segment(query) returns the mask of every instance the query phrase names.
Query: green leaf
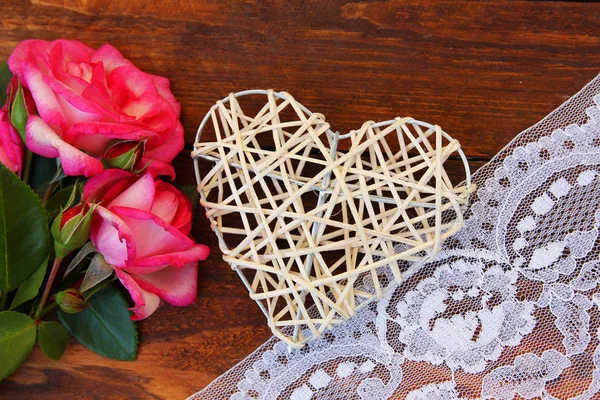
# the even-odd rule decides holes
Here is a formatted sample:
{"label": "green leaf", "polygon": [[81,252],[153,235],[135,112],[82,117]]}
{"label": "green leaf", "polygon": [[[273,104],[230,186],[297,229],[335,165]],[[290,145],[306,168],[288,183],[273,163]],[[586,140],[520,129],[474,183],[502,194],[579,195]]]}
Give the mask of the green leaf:
{"label": "green leaf", "polygon": [[128,305],[118,289],[109,286],[89,299],[88,306],[84,311],[74,314],[69,314],[59,311],[59,318],[72,335],[83,345],[95,352],[106,357],[119,360],[135,360],[137,352],[137,331],[134,323],[130,320],[131,313],[127,310]]}
{"label": "green leaf", "polygon": [[197,186],[191,185],[180,185],[176,187],[191,201],[192,205],[192,223],[196,220],[198,209],[199,204],[200,196],[197,190]]}
{"label": "green leaf", "polygon": [[50,321],[52,322],[42,322],[38,327],[38,342],[42,350],[47,357],[54,360],[59,360],[62,356],[70,340],[70,334],[64,326],[57,322]]}
{"label": "green leaf", "polygon": [[0,291],[5,299],[6,294],[17,287],[35,271],[48,256],[50,245],[50,239],[46,214],[40,200],[30,188],[5,166],[0,164]]}
{"label": "green leaf", "polygon": [[8,86],[12,77],[11,71],[9,70],[7,62],[3,62],[5,63],[0,64],[0,108],[6,104],[7,97],[6,96]]}
{"label": "green leaf", "polygon": [[5,311],[0,313],[0,380],[4,379],[15,371],[25,360],[30,353],[35,343],[36,335],[36,327],[33,319],[24,314],[12,311]]}
{"label": "green leaf", "polygon": [[46,273],[48,260],[46,259],[39,268],[22,283],[20,284],[18,289],[14,297],[11,305],[9,309],[12,310],[23,303],[34,298],[37,295],[42,284]]}

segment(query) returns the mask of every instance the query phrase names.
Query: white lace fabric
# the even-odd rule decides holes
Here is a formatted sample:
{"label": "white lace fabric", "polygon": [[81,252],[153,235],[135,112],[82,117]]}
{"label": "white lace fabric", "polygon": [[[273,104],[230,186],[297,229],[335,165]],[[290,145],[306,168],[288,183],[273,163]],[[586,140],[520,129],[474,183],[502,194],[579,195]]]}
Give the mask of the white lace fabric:
{"label": "white lace fabric", "polygon": [[380,400],[385,398],[418,400],[457,399],[594,399],[600,390],[600,245],[598,231],[600,224],[600,75],[548,116],[519,135],[473,176],[478,189],[471,197],[464,228],[445,243],[443,249],[434,260],[421,267],[377,302],[369,305],[354,317],[301,349],[290,352],[284,343],[273,337],[244,360],[190,399],[289,399],[293,400],[340,399]]}

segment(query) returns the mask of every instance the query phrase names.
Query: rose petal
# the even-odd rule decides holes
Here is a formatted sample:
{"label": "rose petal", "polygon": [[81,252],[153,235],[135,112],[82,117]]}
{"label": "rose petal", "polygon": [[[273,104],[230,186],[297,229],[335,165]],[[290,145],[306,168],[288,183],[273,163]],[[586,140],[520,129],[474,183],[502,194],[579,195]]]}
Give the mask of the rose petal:
{"label": "rose petal", "polygon": [[85,121],[96,121],[100,119],[101,113],[96,103],[84,98],[72,88],[52,76],[45,76],[41,79],[59,96],[67,102],[62,104],[70,105],[72,109],[66,110],[62,108],[63,112],[73,114],[71,115],[67,115],[69,125],[76,122]]}
{"label": "rose petal", "polygon": [[152,267],[162,265],[171,265],[179,268],[190,262],[206,259],[210,250],[205,246],[196,244],[189,238],[178,230],[152,214],[145,211],[122,207],[112,207],[111,210],[127,223],[133,235],[136,244],[137,258],[134,263],[129,261],[128,267]]}
{"label": "rose petal", "polygon": [[145,156],[146,158],[158,160],[164,162],[169,163],[183,150],[184,144],[183,126],[178,121],[175,128],[170,135],[164,135],[151,138],[149,140],[146,147],[147,151]]}
{"label": "rose petal", "polygon": [[0,162],[19,176],[21,171],[23,158],[23,144],[21,138],[16,130],[8,120],[8,116],[6,113],[6,104],[0,111]]}
{"label": "rose petal", "polygon": [[178,120],[175,130],[168,136],[157,136],[149,139],[146,145],[144,154],[138,165],[142,167],[149,165],[149,169],[155,176],[164,175],[170,176],[171,180],[175,178],[175,172],[171,164],[173,159],[183,150],[184,145],[183,128]]}
{"label": "rose petal", "polygon": [[144,319],[151,315],[158,307],[160,303],[159,297],[155,294],[141,288],[139,284],[128,274],[116,268],[115,270],[116,275],[123,285],[128,291],[134,303],[136,305],[128,310],[135,312],[130,318],[135,321]]}
{"label": "rose petal", "polygon": [[153,100],[153,108],[145,114],[138,117],[139,120],[155,131],[161,133],[161,137],[166,137],[169,133],[173,132],[174,128],[179,121],[177,116],[170,105],[163,99],[159,97]]}
{"label": "rose petal", "polygon": [[173,221],[172,220],[172,225],[181,231],[184,235],[189,235],[192,227],[192,220],[193,216],[192,211],[193,210],[191,201],[189,200],[187,196],[183,195],[179,197],[179,202],[178,211]]}
{"label": "rose petal", "polygon": [[14,49],[9,58],[8,61],[9,68],[14,75],[21,76],[23,75],[24,64],[30,62],[30,56],[34,49],[43,49],[44,52],[48,49],[49,42],[43,40],[35,39],[23,40],[15,49]]}
{"label": "rose petal", "polygon": [[113,103],[111,97],[112,95],[107,86],[106,74],[103,62],[100,61],[93,66],[90,84],[86,86],[82,92],[80,93],[83,98],[93,101],[100,107],[105,115],[112,120],[119,120],[119,114],[118,110]]}
{"label": "rose petal", "polygon": [[146,173],[145,175],[115,198],[108,206],[107,208],[120,207],[129,207],[144,211],[149,211],[151,210],[155,195],[155,185],[153,176],[149,173]]}
{"label": "rose petal", "polygon": [[98,122],[81,122],[74,124],[72,128],[85,135],[101,135],[110,138],[117,138],[127,140],[139,140],[148,138],[157,135],[156,132],[149,130],[142,124],[134,122],[123,123],[121,122],[110,122],[100,121]]}
{"label": "rose petal", "polygon": [[156,94],[151,92],[152,93],[143,93],[137,98],[131,99],[123,105],[122,110],[125,114],[133,117],[138,120],[142,120],[147,117],[156,115],[161,110],[160,103],[156,101],[157,97]]}
{"label": "rose petal", "polygon": [[111,92],[113,102],[125,111],[132,101],[142,100],[145,112],[139,109],[131,111],[141,112],[141,116],[135,113],[129,114],[139,120],[147,115],[156,115],[160,110],[161,105],[160,103],[161,99],[158,95],[156,87],[150,77],[132,65],[131,67],[117,67],[107,78],[107,85]]}
{"label": "rose petal", "polygon": [[32,151],[43,156],[50,158],[59,157],[65,174],[70,176],[83,175],[87,177],[99,174],[104,169],[100,161],[80,151],[64,141],[55,133],[53,129],[40,118],[34,115],[30,115],[26,127],[26,137],[27,147]]}
{"label": "rose petal", "polygon": [[124,57],[116,48],[109,44],[105,44],[98,49],[91,57],[91,62],[103,62],[104,68],[107,76],[116,68],[126,66],[133,66],[133,64]]}
{"label": "rose petal", "polygon": [[198,266],[196,261],[185,265],[181,268],[167,267],[159,271],[146,274],[132,274],[131,276],[138,284],[142,289],[155,294],[172,305],[177,306],[187,306],[194,302],[197,296],[197,288]]}
{"label": "rose petal", "polygon": [[108,263],[118,267],[125,267],[127,263],[135,260],[136,256],[136,243],[130,229],[127,225],[119,216],[103,207],[99,205],[95,211],[90,237],[92,242]]}
{"label": "rose petal", "polygon": [[162,265],[148,266],[143,266],[139,267],[135,266],[128,266],[123,268],[126,269],[128,273],[133,274],[146,274],[151,273],[162,270],[163,269],[169,267],[169,265],[167,264],[160,264]]}
{"label": "rose petal", "polygon": [[108,169],[100,174],[89,179],[85,184],[83,193],[85,201],[90,203],[104,201],[107,205],[116,195],[107,200],[106,197],[106,192],[118,184],[123,184],[127,185],[123,189],[131,184],[131,182],[135,177],[134,173],[118,169]]}
{"label": "rose petal", "polygon": [[145,257],[137,259],[135,263],[135,267],[144,268],[159,265],[170,265],[174,267],[179,268],[187,263],[200,260],[200,261],[204,260],[208,257],[210,250],[207,246],[200,244],[194,244],[193,246],[186,250],[179,252],[174,252]]}
{"label": "rose petal", "polygon": [[177,213],[177,209],[179,204],[179,201],[175,193],[165,190],[159,190],[159,182],[157,182],[156,187],[157,190],[154,198],[154,202],[150,211],[153,214],[159,217],[169,224],[172,224],[173,219]]}
{"label": "rose petal", "polygon": [[67,62],[80,63],[88,61],[94,52],[94,49],[77,40],[58,39],[48,43],[48,49],[49,59],[52,64],[58,67],[66,67]]}
{"label": "rose petal", "polygon": [[80,123],[76,123],[68,130],[68,137],[72,138],[71,143],[76,147],[85,150],[89,153],[99,156],[102,156],[106,148],[113,139],[132,140],[141,140],[146,139],[155,135],[155,133],[135,125],[121,123],[85,122]]}
{"label": "rose petal", "polygon": [[144,169],[151,173],[154,177],[163,176],[168,176],[171,180],[175,179],[176,175],[174,168],[170,163],[166,163],[153,159],[142,157],[138,163],[136,164],[135,168],[139,170]]}
{"label": "rose petal", "polygon": [[178,120],[181,112],[181,105],[176,99],[174,95],[172,94],[170,86],[170,82],[167,78],[155,75],[149,75],[153,80],[156,86],[158,92],[160,96],[164,98],[169,104],[175,113]]}
{"label": "rose petal", "polygon": [[[142,258],[156,255],[186,251],[194,245],[192,240],[159,218],[148,212],[132,208],[118,207],[111,207],[112,211],[118,215],[130,228],[135,241],[138,258]],[[170,264],[164,262],[156,265]]]}
{"label": "rose petal", "polygon": [[48,123],[58,126],[64,126],[65,119],[56,95],[52,89],[44,82],[43,76],[38,66],[27,63],[23,65],[23,73],[18,76],[20,80],[30,91],[34,100],[38,112],[42,119]]}
{"label": "rose petal", "polygon": [[181,231],[184,235],[189,235],[192,224],[192,211],[193,207],[191,202],[186,195],[183,194],[172,185],[163,181],[157,181],[156,188],[157,194],[165,191],[173,193],[176,197],[178,203],[176,207],[176,212],[170,224]]}
{"label": "rose petal", "polygon": [[89,122],[101,120],[102,114],[97,105],[83,98],[72,89],[52,76],[44,76],[43,80],[50,88],[54,93],[63,115],[63,121],[61,124],[62,136],[67,142],[72,142],[73,136],[70,132],[70,127],[77,122]]}
{"label": "rose petal", "polygon": [[[83,79],[77,76],[75,76],[63,71],[56,71],[52,71],[54,76],[58,81],[77,93],[77,95],[81,95],[84,90],[89,86],[89,83]],[[73,65],[73,63],[68,63],[68,65]],[[79,64],[75,64],[79,69]],[[45,76],[44,78],[49,78]]]}

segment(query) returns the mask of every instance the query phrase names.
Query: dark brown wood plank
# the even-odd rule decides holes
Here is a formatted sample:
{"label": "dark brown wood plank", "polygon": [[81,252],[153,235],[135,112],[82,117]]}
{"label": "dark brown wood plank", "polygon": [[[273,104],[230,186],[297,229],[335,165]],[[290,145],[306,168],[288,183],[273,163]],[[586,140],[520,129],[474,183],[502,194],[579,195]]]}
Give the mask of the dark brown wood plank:
{"label": "dark brown wood plank", "polygon": [[490,2],[439,1],[319,2],[228,1],[218,2],[173,0],[160,2],[116,1],[35,0],[31,2],[3,2],[3,40],[0,46],[0,56],[6,57],[19,41],[31,37],[50,39],[61,37],[78,38],[96,47],[108,41],[118,47],[142,69],[171,78],[175,93],[183,105],[183,120],[189,143],[201,117],[215,101],[230,92],[251,88],[272,88],[288,91],[310,108],[325,114],[335,129],[343,132],[358,127],[365,119],[384,120],[399,115],[407,115],[437,124],[462,142],[469,155],[493,155],[515,134],[543,116],[597,74],[600,63],[598,20],[600,16],[600,5],[583,3],[510,1]]}
{"label": "dark brown wood plank", "polygon": [[[234,91],[252,88],[271,88],[288,91],[309,108],[325,114],[334,129],[344,132],[370,119],[378,121],[405,114],[439,125],[461,142],[468,155],[487,160],[520,132],[554,109],[598,73],[600,5],[589,3],[515,1],[481,2],[459,1],[287,1],[194,1],[172,0],[146,2],[139,0],[33,0],[29,2],[2,1],[0,58],[6,58],[19,41],[29,38],[76,38],[96,47],[110,42],[145,71],[170,77],[174,93],[182,104],[186,141],[191,147],[197,124],[214,101]],[[270,336],[264,317],[228,266],[220,258],[217,242],[203,216],[197,222],[194,233],[198,241],[210,245],[214,252],[200,269],[198,302],[184,309],[164,305],[149,320],[140,323],[141,347],[137,362],[119,362],[103,359],[73,342],[60,362],[48,361],[38,348],[18,372],[0,385],[0,398],[63,398],[68,395],[87,398],[183,398],[200,389],[243,358]],[[194,183],[191,161],[185,153],[175,161],[179,183]],[[471,161],[474,170],[484,162]]]}

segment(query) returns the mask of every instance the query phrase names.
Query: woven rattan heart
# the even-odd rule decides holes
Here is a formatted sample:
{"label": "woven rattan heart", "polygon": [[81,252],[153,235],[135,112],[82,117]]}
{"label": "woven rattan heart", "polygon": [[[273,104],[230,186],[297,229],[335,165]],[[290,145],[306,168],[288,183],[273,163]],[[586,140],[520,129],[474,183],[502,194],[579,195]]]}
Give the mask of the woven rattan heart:
{"label": "woven rattan heart", "polygon": [[[224,258],[239,275],[265,314],[272,332],[293,347],[300,347],[307,341],[355,314],[360,307],[381,296],[392,283],[401,281],[403,273],[434,256],[443,240],[457,232],[462,225],[462,209],[471,190],[469,169],[459,144],[439,128],[410,118],[401,118],[381,123],[367,122],[358,130],[342,135],[332,132],[323,115],[312,113],[286,93],[267,91],[248,91],[231,95],[213,106],[200,126],[193,154],[202,204],[218,238]],[[453,186],[444,169],[444,163],[455,151],[463,158],[468,183],[459,187]],[[251,113],[245,113],[238,98],[251,94],[266,95],[266,103]],[[215,165],[202,179],[199,173],[198,157],[213,161]],[[207,125],[214,128],[215,142],[199,142],[200,135]],[[344,146],[348,151],[336,151]]]}

